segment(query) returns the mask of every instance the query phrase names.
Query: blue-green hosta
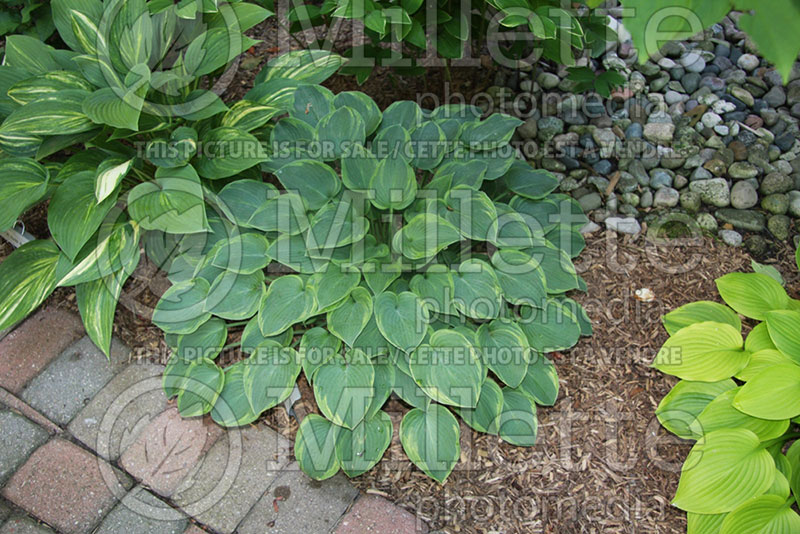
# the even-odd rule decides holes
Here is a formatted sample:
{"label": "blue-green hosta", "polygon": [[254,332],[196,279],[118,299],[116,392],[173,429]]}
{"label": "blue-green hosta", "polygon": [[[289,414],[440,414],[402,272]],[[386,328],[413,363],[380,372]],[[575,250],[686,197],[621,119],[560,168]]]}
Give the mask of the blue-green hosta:
{"label": "blue-green hosta", "polygon": [[[671,336],[661,350],[652,366],[681,379],[661,402],[656,412],[659,420],[666,429],[682,438],[696,441],[684,464],[673,504],[688,512],[688,534],[725,534],[758,533],[785,534],[800,532],[800,517],[793,508],[800,493],[800,441],[796,426],[800,415],[800,301],[789,297],[776,276],[756,272],[727,274],[716,281],[720,294],[727,305],[706,301],[690,303],[663,316],[664,326]],[[743,339],[741,315],[752,320],[755,325]],[[800,269],[800,248],[796,258]]]}
{"label": "blue-green hosta", "polygon": [[[165,332],[173,354],[164,375],[164,389],[186,417],[208,414],[225,427],[248,424],[289,396],[301,372],[311,386],[321,415],[309,415],[300,426],[295,453],[303,469],[316,479],[331,476],[340,469],[352,477],[369,469],[382,457],[394,430],[383,406],[393,392],[411,407],[398,430],[409,458],[429,475],[443,482],[460,456],[456,414],[475,430],[496,434],[512,444],[532,446],[537,436],[536,405],[553,405],[558,393],[557,373],[545,353],[569,348],[592,329],[582,309],[565,293],[585,288],[571,261],[585,245],[577,229],[587,221],[576,202],[555,193],[556,178],[523,162],[509,143],[519,120],[498,114],[481,121],[477,109],[450,107],[422,111],[414,102],[398,102],[382,112],[369,97],[356,91],[335,95],[318,84],[338,69],[343,59],[325,52],[294,52],[271,61],[243,100],[226,106],[212,93],[199,88],[201,75],[211,82],[230,60],[217,30],[228,14],[250,26],[268,14],[247,4],[131,2],[85,3],[76,8],[54,1],[55,25],[72,51],[56,50],[21,39],[8,40],[15,50],[0,69],[4,81],[0,135],[0,229],[7,229],[27,207],[47,199],[51,238],[26,244],[0,264],[0,330],[24,318],[58,286],[76,286],[78,305],[90,337],[103,351],[109,351],[114,313],[126,280],[140,262],[142,248],[173,282],[153,311],[153,321]],[[185,28],[164,60],[161,35],[184,21],[204,21],[209,29],[197,35]],[[226,367],[217,363],[225,346],[239,345],[246,358]]]}

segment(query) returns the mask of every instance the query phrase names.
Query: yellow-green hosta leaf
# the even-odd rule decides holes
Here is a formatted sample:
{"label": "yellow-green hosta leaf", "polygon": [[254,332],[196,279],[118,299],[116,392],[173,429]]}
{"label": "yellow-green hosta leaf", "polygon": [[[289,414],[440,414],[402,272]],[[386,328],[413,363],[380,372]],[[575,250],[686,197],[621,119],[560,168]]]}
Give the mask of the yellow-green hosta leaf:
{"label": "yellow-green hosta leaf", "polygon": [[210,412],[224,386],[225,375],[223,370],[212,361],[207,359],[202,359],[191,362],[186,370],[181,390],[178,394],[177,407],[182,417],[193,417],[202,415]]}
{"label": "yellow-green hosta leaf", "polygon": [[295,442],[294,453],[301,470],[314,480],[323,480],[331,477],[339,471],[340,467],[336,453],[336,437],[338,428],[325,418],[315,414],[310,414],[304,418],[299,427]]}
{"label": "yellow-green hosta leaf", "polygon": [[740,428],[718,430],[702,437],[692,448],[682,468],[681,476],[673,504],[682,510],[703,514],[717,514],[731,511],[752,498],[763,494],[773,483],[776,470],[774,461],[769,452],[762,446],[758,436],[749,430]]}
{"label": "yellow-green hosta leaf", "polygon": [[790,358],[796,363],[800,364],[800,311],[779,310],[767,312],[766,317],[766,323],[770,337],[777,349]]}
{"label": "yellow-green hosta leaf", "polygon": [[271,336],[279,334],[294,324],[302,321],[309,317],[316,305],[314,292],[300,276],[294,275],[286,275],[275,280],[270,284],[262,301],[258,314],[259,328],[264,336]]}
{"label": "yellow-green hosta leaf", "polygon": [[69,266],[69,262],[60,252],[54,243],[48,240],[36,240],[25,244],[13,252],[0,263],[0,330],[8,328],[24,318],[40,305],[55,288],[58,280]]}
{"label": "yellow-green hosta leaf", "polygon": [[382,457],[391,442],[393,427],[389,415],[379,410],[374,417],[364,420],[353,429],[343,428],[338,429],[336,436],[336,457],[345,474],[350,477],[354,477],[364,473],[372,468]]}
{"label": "yellow-green hosta leaf", "polygon": [[422,341],[425,335],[429,318],[428,310],[423,306],[422,302],[414,293],[406,291],[398,294],[388,291],[384,291],[376,296],[373,305],[375,318],[377,326],[384,338],[394,346],[408,353],[414,350]]}
{"label": "yellow-green hosta leaf", "polygon": [[745,350],[754,353],[764,350],[777,350],[777,348],[772,341],[766,323],[763,322],[756,325],[748,334],[745,340]]}
{"label": "yellow-green hosta leaf", "polygon": [[791,502],[787,502],[785,498],[774,495],[764,495],[755,498],[743,504],[728,514],[722,524],[719,534],[792,534],[800,531],[800,516],[791,507]]}
{"label": "yellow-green hosta leaf", "polygon": [[785,290],[779,283],[769,276],[758,273],[729,273],[715,281],[720,294],[727,304],[737,312],[747,317],[759,320],[764,320],[768,311],[785,309],[789,300]]}
{"label": "yellow-green hosta leaf", "polygon": [[429,341],[418,346],[410,355],[409,364],[411,374],[418,386],[429,396],[438,402],[453,406],[473,408],[477,405],[482,383],[486,375],[478,353],[470,340],[461,333],[454,330],[438,330],[431,335]]}
{"label": "yellow-green hosta leaf", "polygon": [[243,379],[245,392],[254,413],[260,414],[282,402],[290,395],[301,370],[300,356],[293,348],[283,347],[276,342],[268,339],[256,347],[248,360]]}
{"label": "yellow-green hosta leaf", "polygon": [[749,361],[750,353],[742,350],[743,341],[740,333],[729,324],[712,322],[694,323],[684,328],[668,339],[659,351],[652,366],[663,372],[687,380],[714,382],[731,377],[743,369]]}
{"label": "yellow-green hosta leaf", "polygon": [[708,404],[689,427],[691,432],[697,436],[707,434],[716,430],[730,428],[744,428],[750,430],[757,435],[762,442],[779,437],[785,433],[789,426],[789,419],[779,420],[769,420],[751,416],[736,409],[733,403],[736,396],[743,388],[736,388],[724,392]]}
{"label": "yellow-green hosta leaf", "polygon": [[734,400],[734,406],[746,414],[763,419],[776,420],[789,419],[800,415],[800,366],[793,364],[780,364],[769,367],[758,374],[745,384]]}
{"label": "yellow-green hosta leaf", "polygon": [[775,349],[764,349],[752,354],[749,362],[747,366],[734,376],[736,378],[745,382],[751,380],[761,372],[766,369],[775,365],[796,363],[783,353]]}
{"label": "yellow-green hosta leaf", "polygon": [[719,534],[723,522],[728,513],[718,514],[698,514],[690,512],[687,515],[687,534]]}
{"label": "yellow-green hosta leaf", "polygon": [[4,231],[13,226],[20,214],[44,197],[49,180],[49,170],[32,159],[11,157],[0,159],[0,231]]}
{"label": "yellow-green hosta leaf", "polygon": [[668,313],[662,317],[663,324],[669,335],[673,335],[682,328],[695,323],[710,321],[729,324],[738,330],[741,330],[741,321],[738,315],[730,308],[717,302],[707,301],[697,301],[682,306]]}
{"label": "yellow-green hosta leaf", "polygon": [[700,436],[692,431],[692,426],[696,419],[709,403],[725,392],[736,388],[736,383],[730,378],[716,382],[696,382],[684,380],[679,381],[661,401],[658,406],[655,413],[660,423],[669,431],[684,439],[696,439]]}
{"label": "yellow-green hosta leaf", "polygon": [[411,461],[427,475],[443,484],[460,458],[460,432],[457,420],[447,408],[437,404],[431,404],[425,409],[416,408],[405,414],[400,426],[400,439],[404,450]]}
{"label": "yellow-green hosta leaf", "polygon": [[371,360],[362,352],[358,350],[348,352],[347,356],[336,355],[320,366],[315,373],[313,385],[314,395],[321,412],[336,425],[354,429],[366,416],[374,393],[373,388],[375,373]]}

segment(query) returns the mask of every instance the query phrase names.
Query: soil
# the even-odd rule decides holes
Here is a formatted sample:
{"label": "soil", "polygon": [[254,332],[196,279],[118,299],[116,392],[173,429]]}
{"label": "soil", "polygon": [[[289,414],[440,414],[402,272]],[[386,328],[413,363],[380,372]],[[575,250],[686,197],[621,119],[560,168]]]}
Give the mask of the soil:
{"label": "soil", "polygon": [[[685,533],[685,515],[668,504],[678,483],[679,468],[691,444],[674,438],[661,428],[653,414],[658,403],[676,381],[648,367],[667,336],[659,321],[662,314],[687,302],[703,299],[719,300],[713,280],[730,271],[750,271],[750,259],[742,249],[728,247],[711,238],[675,239],[656,244],[642,236],[622,238],[611,232],[593,235],[576,263],[589,288],[587,293],[573,296],[586,307],[595,332],[568,352],[553,354],[562,388],[556,406],[539,409],[539,443],[533,448],[513,447],[490,435],[479,434],[461,424],[462,460],[444,485],[439,485],[410,464],[402,451],[397,432],[385,457],[373,470],[352,480],[361,490],[383,496],[418,515],[433,529],[469,533],[504,533],[639,532]],[[145,258],[126,286],[115,320],[114,333],[135,350],[135,356],[164,362],[168,354],[161,332],[150,323],[150,311],[169,282]],[[382,108],[394,101],[432,91],[444,95],[447,75],[442,69],[429,72],[425,77],[402,79],[381,68],[360,88],[352,77],[335,76],[326,84],[335,91],[360,90],[376,97]],[[238,98],[248,90],[262,62],[277,53],[277,26],[269,20],[250,32],[265,41],[252,49],[228,87],[226,99]],[[468,94],[490,86],[493,72],[489,69],[457,69],[449,83]],[[772,263],[782,272],[794,297],[800,285],[792,251],[787,244],[777,250]],[[290,438],[296,433],[297,422],[280,406],[267,413],[262,421]],[[48,237],[45,206],[39,206],[22,216],[28,230],[38,237]],[[50,297],[47,304],[76,310],[74,290],[62,287]],[[301,400],[295,407],[300,414],[316,411],[308,385],[300,378]],[[397,429],[407,407],[394,398],[386,406]],[[635,290],[648,287],[656,296],[650,303],[637,300]],[[0,260],[12,251],[8,244],[0,241]],[[241,357],[236,351],[220,356],[231,361]]]}

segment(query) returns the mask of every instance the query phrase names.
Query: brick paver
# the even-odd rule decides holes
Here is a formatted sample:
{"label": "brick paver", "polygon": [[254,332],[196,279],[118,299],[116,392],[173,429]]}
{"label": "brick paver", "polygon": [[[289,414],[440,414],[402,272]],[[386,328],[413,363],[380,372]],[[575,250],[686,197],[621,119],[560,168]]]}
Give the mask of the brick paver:
{"label": "brick paver", "polygon": [[43,429],[22,416],[7,410],[1,410],[0,415],[0,486],[4,483],[27,459],[34,450],[47,441],[49,434]]}
{"label": "brick paver", "polygon": [[161,385],[164,366],[148,363],[138,362],[127,367],[112,379],[94,398],[90,403],[74,417],[68,427],[68,431],[79,440],[107,461],[116,461],[122,452],[127,449],[150,422],[167,408],[167,401]]}
{"label": "brick paver", "polygon": [[335,534],[406,534],[427,533],[427,528],[422,522],[418,522],[415,516],[409,512],[380,497],[373,495],[365,495],[357,499],[350,511],[343,517],[335,530]]}
{"label": "brick paver", "polygon": [[51,434],[57,434],[63,431],[62,429],[26,403],[3,388],[0,388],[0,405],[3,405],[13,411],[21,414],[46,430]]}
{"label": "brick paver", "polygon": [[150,422],[131,446],[123,452],[120,461],[123,468],[155,492],[165,497],[169,497],[194,467],[198,464],[202,454],[208,450],[222,433],[221,429],[212,422],[198,418],[188,419],[182,418],[175,407],[171,407]]}
{"label": "brick paver", "polygon": [[314,481],[302,472],[294,461],[281,474],[253,508],[236,531],[240,534],[263,534],[267,531],[271,534],[324,534],[330,532],[359,493],[342,473],[322,482]]}
{"label": "brick paver", "polygon": [[249,511],[288,463],[292,448],[290,442],[268,427],[262,425],[228,432],[226,438],[218,440],[210,450],[197,470],[178,488],[172,499],[179,507],[201,523],[222,534],[231,534]]}
{"label": "brick paver", "polygon": [[0,386],[14,393],[18,393],[25,385],[63,351],[82,336],[84,332],[80,317],[65,310],[49,307],[41,310],[29,318],[0,341]]}
{"label": "brick paver", "polygon": [[0,524],[8,517],[11,512],[9,507],[5,502],[4,500],[0,499]]}
{"label": "brick paver", "polygon": [[185,531],[184,534],[207,534],[207,532],[195,524],[191,524]]}
{"label": "brick paver", "polygon": [[81,448],[61,438],[53,438],[34,452],[28,460],[11,478],[2,493],[5,498],[34,516],[66,534],[89,534],[103,517],[113,506],[117,497],[123,496],[130,483],[128,478],[115,470],[108,464]]}
{"label": "brick paver", "polygon": [[112,343],[111,356],[110,360],[96,347],[88,337],[84,337],[64,351],[40,374],[30,382],[21,395],[22,399],[53,421],[62,426],[67,424],[112,378],[122,367],[129,354],[129,350],[117,342]]}
{"label": "brick paver", "polygon": [[54,531],[45,525],[38,522],[26,516],[19,514],[12,517],[0,527],[0,534],[54,534]]}
{"label": "brick paver", "polygon": [[100,526],[93,534],[182,534],[188,525],[188,517],[159,499],[141,486],[137,486],[117,504],[103,520]]}

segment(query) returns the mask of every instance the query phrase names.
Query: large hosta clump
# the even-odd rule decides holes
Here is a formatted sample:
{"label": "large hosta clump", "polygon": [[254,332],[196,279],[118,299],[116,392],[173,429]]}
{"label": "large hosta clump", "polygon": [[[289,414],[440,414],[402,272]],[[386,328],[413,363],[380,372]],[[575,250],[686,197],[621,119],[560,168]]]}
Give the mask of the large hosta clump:
{"label": "large hosta clump", "polygon": [[[300,425],[295,451],[302,470],[320,480],[341,470],[353,477],[375,466],[390,443],[394,427],[382,407],[393,392],[412,408],[403,418],[399,435],[408,457],[429,476],[444,482],[460,457],[458,415],[471,427],[518,445],[533,446],[537,431],[536,404],[553,405],[559,388],[555,367],[543,354],[570,348],[592,329],[581,307],[565,293],[584,287],[571,261],[585,245],[577,229],[587,220],[571,199],[553,193],[558,180],[518,159],[509,142],[520,121],[501,114],[481,120],[476,108],[442,107],[427,112],[410,101],[396,102],[382,113],[371,99],[359,92],[333,93],[317,84],[296,86],[288,113],[270,129],[262,171],[211,183],[215,193],[207,218],[212,232],[185,238],[166,262],[172,284],[156,307],[153,318],[175,351],[164,377],[165,388],[186,417],[208,413],[226,427],[248,424],[289,396],[301,372],[311,386],[320,413],[307,416]],[[240,346],[248,357],[224,369],[214,361],[235,328],[242,328]],[[209,159],[209,164],[226,166],[226,159]],[[268,81],[252,91],[267,91]]]}

